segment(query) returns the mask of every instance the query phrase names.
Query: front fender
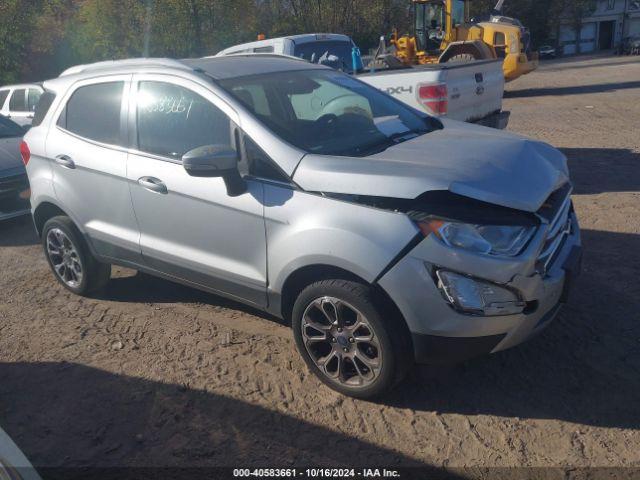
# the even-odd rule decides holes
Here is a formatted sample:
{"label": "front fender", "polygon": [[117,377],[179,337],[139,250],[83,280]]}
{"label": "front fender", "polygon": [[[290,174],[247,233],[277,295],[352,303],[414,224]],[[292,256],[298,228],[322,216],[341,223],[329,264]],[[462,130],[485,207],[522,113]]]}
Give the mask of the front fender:
{"label": "front fender", "polygon": [[265,187],[265,217],[267,238],[269,290],[280,294],[287,278],[298,269],[312,265],[328,265],[346,270],[372,283],[384,269],[415,236],[418,230],[414,223],[404,214],[326,197],[322,195],[270,186]]}

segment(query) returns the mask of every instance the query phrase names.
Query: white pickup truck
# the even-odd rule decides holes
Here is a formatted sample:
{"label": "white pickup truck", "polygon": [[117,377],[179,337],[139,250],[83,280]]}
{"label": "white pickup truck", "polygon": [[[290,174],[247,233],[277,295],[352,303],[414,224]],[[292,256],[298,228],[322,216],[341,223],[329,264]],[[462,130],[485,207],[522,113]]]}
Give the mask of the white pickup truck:
{"label": "white pickup truck", "polygon": [[506,128],[510,113],[502,111],[502,101],[504,90],[504,76],[500,60],[487,60],[467,62],[456,62],[379,70],[360,70],[354,73],[353,56],[355,45],[349,36],[338,34],[304,34],[263,40],[234,46],[221,51],[216,56],[239,54],[274,54],[292,56],[316,63],[322,63],[356,75],[361,80],[394,96],[408,105],[436,116],[445,116],[457,120],[477,123],[496,128]]}

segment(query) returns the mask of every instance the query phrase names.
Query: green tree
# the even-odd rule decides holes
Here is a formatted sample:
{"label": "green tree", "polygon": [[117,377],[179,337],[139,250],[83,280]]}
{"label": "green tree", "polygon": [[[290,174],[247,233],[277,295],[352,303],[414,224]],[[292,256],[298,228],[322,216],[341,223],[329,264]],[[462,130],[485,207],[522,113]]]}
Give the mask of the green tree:
{"label": "green tree", "polygon": [[[395,26],[401,34],[411,31],[411,0],[0,0],[0,83],[44,79],[55,75],[70,65],[110,59],[145,56],[163,56],[180,58],[215,54],[219,50],[235,44],[254,40],[260,32],[270,37],[303,33],[322,32],[344,33],[350,35],[363,50],[377,46],[380,35],[389,35]],[[532,29],[533,39],[546,40],[550,32],[556,32],[561,21],[572,23],[576,29],[583,16],[589,14],[595,2],[590,0],[506,0],[504,10],[505,15],[516,17]],[[472,15],[489,13],[497,0],[472,0]]]}
{"label": "green tree", "polygon": [[138,56],[142,55],[143,43],[145,6],[142,0],[83,0],[78,3],[77,11],[70,23],[70,46],[73,51],[74,58],[81,63]]}
{"label": "green tree", "polygon": [[29,73],[25,60],[29,57],[31,33],[37,17],[38,1],[34,0],[0,0],[0,47],[0,84],[16,82],[28,77]]}

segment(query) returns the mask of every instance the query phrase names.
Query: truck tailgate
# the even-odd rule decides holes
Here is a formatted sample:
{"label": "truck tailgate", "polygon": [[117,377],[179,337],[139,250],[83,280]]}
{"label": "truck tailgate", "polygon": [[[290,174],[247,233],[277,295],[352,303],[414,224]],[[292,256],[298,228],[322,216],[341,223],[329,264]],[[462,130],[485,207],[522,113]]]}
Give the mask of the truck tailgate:
{"label": "truck tailgate", "polygon": [[420,93],[420,86],[431,84],[446,84],[448,101],[447,117],[457,120],[466,121],[477,121],[501,110],[504,87],[504,77],[501,60],[484,60],[480,61],[425,65],[405,69],[393,70],[386,70],[358,75],[359,79],[394,96],[405,103],[431,114],[434,114],[424,106],[419,97]]}

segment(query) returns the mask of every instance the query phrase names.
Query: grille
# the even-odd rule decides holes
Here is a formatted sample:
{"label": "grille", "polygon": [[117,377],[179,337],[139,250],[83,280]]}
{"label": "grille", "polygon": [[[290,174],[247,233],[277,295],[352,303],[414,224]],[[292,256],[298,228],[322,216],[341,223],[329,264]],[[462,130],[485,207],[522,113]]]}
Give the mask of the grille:
{"label": "grille", "polygon": [[572,204],[570,195],[572,190],[571,185],[567,184],[552,194],[538,212],[538,215],[549,225],[546,239],[537,262],[537,269],[542,274],[546,274],[553,263],[558,253],[561,249],[567,237],[571,232],[571,223],[570,214],[572,210]]}

